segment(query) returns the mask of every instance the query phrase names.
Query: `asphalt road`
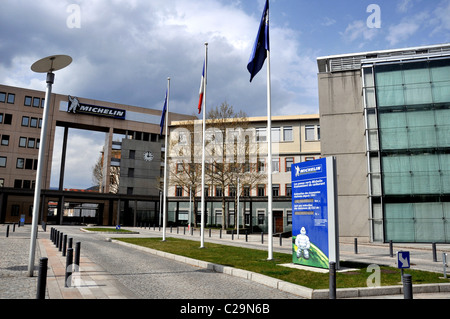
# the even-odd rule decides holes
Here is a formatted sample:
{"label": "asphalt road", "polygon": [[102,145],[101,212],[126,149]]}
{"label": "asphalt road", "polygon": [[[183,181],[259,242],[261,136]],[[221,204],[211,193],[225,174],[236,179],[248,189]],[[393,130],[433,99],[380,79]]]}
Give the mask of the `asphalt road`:
{"label": "asphalt road", "polygon": [[105,235],[81,232],[79,227],[58,226],[58,230],[73,238],[73,242],[81,241],[81,255],[85,256],[102,267],[107,272],[113,276],[135,299],[301,299],[297,296],[287,293],[247,280],[199,268],[150,254],[139,250],[136,250],[105,240]]}

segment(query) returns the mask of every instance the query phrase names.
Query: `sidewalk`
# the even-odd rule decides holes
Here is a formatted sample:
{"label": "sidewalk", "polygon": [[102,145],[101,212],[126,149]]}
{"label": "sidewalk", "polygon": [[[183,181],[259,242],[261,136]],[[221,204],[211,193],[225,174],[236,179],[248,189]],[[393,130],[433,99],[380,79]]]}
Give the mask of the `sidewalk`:
{"label": "sidewalk", "polygon": [[103,270],[101,266],[94,263],[81,254],[80,259],[80,272],[73,275],[73,287],[65,287],[65,278],[66,258],[51,241],[49,231],[45,232],[39,228],[36,244],[35,269],[33,278],[28,276],[28,267],[31,227],[30,225],[15,227],[15,232],[10,224],[9,238],[5,236],[7,225],[0,225],[0,299],[36,299],[38,270],[40,257],[47,257],[48,261],[46,299],[126,299],[133,298],[131,294],[124,293],[110,275]]}

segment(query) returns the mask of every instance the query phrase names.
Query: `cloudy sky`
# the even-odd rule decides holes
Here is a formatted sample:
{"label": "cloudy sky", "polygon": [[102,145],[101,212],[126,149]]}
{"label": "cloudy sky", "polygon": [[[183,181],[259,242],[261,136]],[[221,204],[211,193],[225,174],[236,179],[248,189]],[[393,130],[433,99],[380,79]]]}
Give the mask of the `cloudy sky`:
{"label": "cloudy sky", "polygon": [[[67,54],[73,58],[73,63],[65,69],[57,72],[53,92],[156,109],[162,108],[168,76],[171,78],[170,110],[190,115],[195,112],[204,55],[204,43],[209,42],[209,67],[207,93],[208,107],[215,107],[225,101],[252,116],[266,116],[266,76],[264,68],[250,84],[246,67],[256,35],[265,0],[2,0],[0,15],[0,83],[45,91],[45,75],[33,73],[30,69],[32,63],[44,57],[56,54]],[[317,57],[337,54],[445,43],[450,41],[450,0],[271,0],[270,9],[272,108],[272,115],[285,115],[318,113],[317,72]]]}

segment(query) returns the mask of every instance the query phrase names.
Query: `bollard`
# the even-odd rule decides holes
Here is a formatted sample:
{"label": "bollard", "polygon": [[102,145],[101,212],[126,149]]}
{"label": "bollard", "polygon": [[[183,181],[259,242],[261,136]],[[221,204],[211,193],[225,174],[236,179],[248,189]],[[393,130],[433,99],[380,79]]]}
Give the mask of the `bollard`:
{"label": "bollard", "polygon": [[336,263],[334,262],[330,262],[329,265],[329,299],[336,299]]}
{"label": "bollard", "polygon": [[13,232],[15,232],[15,225],[17,224],[13,223]]}
{"label": "bollard", "polygon": [[246,229],[245,234],[246,242],[248,242],[248,232]]}
{"label": "bollard", "polygon": [[66,233],[63,237],[63,241],[62,256],[66,256],[67,246],[67,236]]}
{"label": "bollard", "polygon": [[80,249],[81,243],[79,242],[78,241],[75,245],[75,251],[74,264],[78,266],[78,270],[79,269],[80,259]]}
{"label": "bollard", "polygon": [[403,275],[403,285],[404,295],[404,299],[413,299],[412,282],[412,276],[408,274],[404,274],[406,275]]}
{"label": "bollard", "polygon": [[358,254],[358,247],[357,238],[354,238],[354,253],[357,254]]}
{"label": "bollard", "polygon": [[6,237],[9,237],[9,225],[7,225],[6,233]]}
{"label": "bollard", "polygon": [[234,240],[234,230],[232,230],[232,240]]}
{"label": "bollard", "polygon": [[71,287],[71,280],[73,265],[73,249],[68,249],[66,258],[66,262],[65,281],[65,287]]}
{"label": "bollard", "polygon": [[432,243],[432,250],[433,258],[433,262],[437,262],[437,258],[436,247],[436,243]]}
{"label": "bollard", "polygon": [[55,245],[57,249],[59,246],[60,231],[57,231],[57,235]]}
{"label": "bollard", "polygon": [[222,237],[222,229],[220,229],[220,240]]}
{"label": "bollard", "polygon": [[444,278],[447,279],[447,271],[446,269],[448,265],[447,264],[447,253],[443,253],[442,255],[443,263],[443,270]]}
{"label": "bollard", "polygon": [[264,232],[261,232],[261,244],[264,244]]}
{"label": "bollard", "polygon": [[184,225],[183,230],[183,235],[185,235],[186,234],[185,229],[186,231],[186,227]]}
{"label": "bollard", "polygon": [[393,251],[393,243],[391,239],[389,243],[390,247],[390,257],[393,257],[394,256]]}
{"label": "bollard", "polygon": [[52,241],[53,237],[53,229],[54,231],[53,226],[50,230],[50,241]]}
{"label": "bollard", "polygon": [[282,246],[282,235],[280,232],[279,237],[279,245]]}
{"label": "bollard", "polygon": [[72,247],[73,243],[73,239],[71,238],[69,238],[68,243],[68,248],[74,248]]}
{"label": "bollard", "polygon": [[36,299],[40,300],[45,299],[46,286],[47,276],[47,272],[48,258],[42,257],[40,259],[38,275],[37,288]]}
{"label": "bollard", "polygon": [[211,227],[209,230],[209,238],[211,238]]}
{"label": "bollard", "polygon": [[58,249],[61,253],[62,249],[63,237],[65,235],[62,233],[60,233],[59,240],[59,244]]}

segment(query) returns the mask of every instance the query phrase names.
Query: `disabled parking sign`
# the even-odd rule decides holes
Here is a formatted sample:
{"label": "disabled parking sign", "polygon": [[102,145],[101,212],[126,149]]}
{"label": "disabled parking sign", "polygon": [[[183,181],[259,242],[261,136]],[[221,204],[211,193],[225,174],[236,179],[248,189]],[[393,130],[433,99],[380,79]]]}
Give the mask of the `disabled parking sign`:
{"label": "disabled parking sign", "polygon": [[337,209],[336,175],[335,164],[336,162],[334,157],[328,157],[317,160],[304,162],[292,165],[291,174],[292,200],[292,229],[293,263],[303,265],[329,269],[329,262],[335,262],[339,270],[338,241]]}

